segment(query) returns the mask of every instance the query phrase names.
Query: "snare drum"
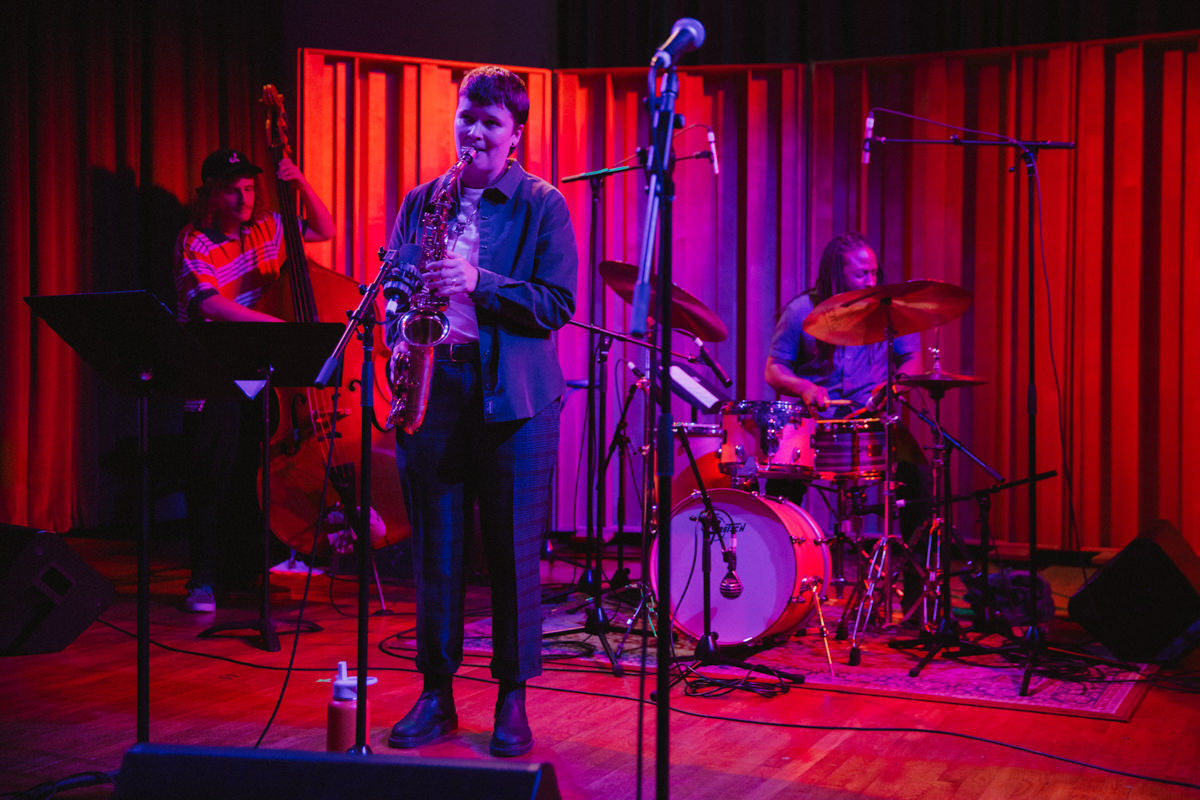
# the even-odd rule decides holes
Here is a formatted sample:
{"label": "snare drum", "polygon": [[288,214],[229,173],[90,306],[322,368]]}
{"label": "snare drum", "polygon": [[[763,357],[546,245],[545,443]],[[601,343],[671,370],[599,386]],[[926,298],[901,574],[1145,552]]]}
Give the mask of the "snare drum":
{"label": "snare drum", "polygon": [[[720,525],[722,539],[712,538],[709,604],[712,628],[719,644],[729,645],[760,642],[785,635],[802,624],[815,608],[818,594],[830,580],[830,554],[821,529],[803,509],[789,502],[734,489],[716,489],[708,492]],[[705,510],[702,498],[694,496],[674,505],[671,518],[670,588],[673,624],[683,633],[698,641],[704,634],[704,594],[702,562],[704,534],[698,515]],[[721,546],[734,546],[736,573],[744,589],[735,599],[723,596],[718,588],[727,570]],[[651,583],[657,595],[659,546],[657,539],[651,549]]]}
{"label": "snare drum", "polygon": [[882,420],[875,418],[836,420],[816,420],[814,442],[816,471],[824,480],[834,480],[844,478],[877,479],[883,477],[886,467],[886,433]]}
{"label": "snare drum", "polygon": [[811,478],[815,472],[813,441],[815,422],[801,403],[782,401],[745,401],[728,402],[721,408],[723,439],[718,453],[721,471],[728,475],[743,477],[758,475],[798,478]]}

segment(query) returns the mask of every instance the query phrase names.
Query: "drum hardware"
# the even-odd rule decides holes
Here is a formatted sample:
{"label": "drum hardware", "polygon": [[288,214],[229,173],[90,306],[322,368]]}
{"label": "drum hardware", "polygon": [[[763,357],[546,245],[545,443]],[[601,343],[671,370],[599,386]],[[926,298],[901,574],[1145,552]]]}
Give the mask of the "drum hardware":
{"label": "drum hardware", "polygon": [[[657,612],[654,589],[647,580],[651,570],[647,567],[650,552],[644,547],[643,578],[637,582],[640,594],[638,604],[634,611],[626,620],[626,628],[615,652],[620,656],[637,620],[646,612],[650,636],[658,637],[656,628]],[[695,471],[690,462],[687,470],[675,476],[672,481],[672,497],[690,497],[697,494],[701,486],[705,487],[724,476],[713,474],[715,466],[706,462],[707,468],[700,463],[708,456],[715,456],[716,445],[713,452],[704,454],[699,458],[694,457]],[[693,421],[673,424],[672,433],[681,441],[681,448],[689,447],[692,439],[718,439],[721,435],[721,426]],[[656,533],[653,529],[654,513],[656,506],[652,506],[650,517],[652,535]],[[643,455],[648,455],[648,450],[643,450]]]}
{"label": "drum hardware", "polygon": [[[988,648],[963,640],[958,622],[953,618],[950,601],[951,543],[953,536],[950,456],[955,448],[968,455],[987,471],[993,479],[1003,480],[1000,475],[973,455],[944,429],[941,422],[941,400],[949,389],[977,385],[984,382],[974,378],[943,373],[940,368],[940,350],[934,347],[934,371],[920,376],[899,378],[901,382],[927,389],[934,404],[933,420],[917,409],[905,398],[900,399],[917,417],[929,425],[934,435],[933,457],[934,498],[928,545],[931,561],[938,568],[929,575],[937,579],[931,586],[927,581],[921,604],[928,609],[927,597],[932,594],[937,625],[928,625],[919,638],[894,641],[889,646],[899,649],[915,646],[924,647],[928,650],[908,674],[915,678],[939,652],[953,650],[952,655],[965,656],[996,652],[996,648]],[[985,541],[983,553],[983,586],[987,585],[987,545]],[[987,539],[987,524],[982,522],[981,534]],[[985,611],[981,624],[988,624]],[[981,504],[981,515],[987,506]]]}
{"label": "drum hardware", "polygon": [[[679,437],[700,490],[672,508],[670,529],[663,534],[672,537],[670,617],[680,630],[697,641],[694,653],[685,660],[696,662],[691,668],[717,665],[732,666],[799,684],[804,676],[730,658],[721,653],[721,645],[745,644],[784,634],[803,622],[809,610],[791,599],[808,595],[817,603],[817,588],[828,579],[828,554],[813,545],[810,553],[792,542],[795,536],[779,536],[779,524],[807,524],[816,532],[816,524],[798,507],[734,489],[707,490],[686,435]],[[740,534],[744,566],[747,555],[758,566],[777,565],[783,560],[763,537],[768,530],[791,546],[796,572],[783,598],[764,599],[761,593],[775,587],[775,581],[752,582],[749,594],[737,574],[739,538]],[[727,572],[720,583],[719,602],[712,594],[713,547],[718,547]],[[696,631],[696,594],[693,590],[697,543],[700,550],[700,631]],[[805,557],[821,561],[822,575],[801,574]],[[691,539],[679,535],[685,526],[674,524],[681,516],[693,522]],[[657,573],[657,539],[650,557],[652,582]],[[714,610],[726,631],[724,641],[713,628]],[[750,630],[763,620],[762,614],[774,615],[763,630]],[[684,670],[671,681],[672,685],[687,676]],[[691,545],[690,559],[680,548]],[[748,513],[748,521],[736,515]],[[811,542],[818,536],[801,537]]]}
{"label": "drum hardware", "polygon": [[[828,631],[823,614],[821,603],[821,594],[816,589],[823,588],[821,579],[814,576],[801,582],[806,590],[811,591],[813,595],[818,619],[818,628],[826,654],[831,679],[836,678],[833,661],[828,639]],[[797,603],[801,602],[801,596],[797,596],[792,600]]]}
{"label": "drum hardware", "polygon": [[[885,623],[891,619],[893,610],[892,563],[891,553],[895,545],[899,544],[901,554],[905,556],[913,566],[917,566],[901,536],[893,532],[897,522],[895,490],[896,486],[892,439],[892,430],[897,418],[893,412],[894,404],[893,378],[894,364],[889,356],[887,383],[887,413],[883,416],[885,461],[882,484],[883,500],[883,534],[875,546],[870,559],[865,583],[861,584],[862,592],[855,615],[848,662],[852,666],[857,666],[861,660],[861,641],[874,607],[876,586],[880,587],[880,609]],[[888,343],[888,353],[892,348],[894,334],[889,330]]]}
{"label": "drum hardware", "polygon": [[819,303],[804,321],[803,329],[815,338],[836,345],[857,346],[886,342],[887,368],[884,397],[885,409],[880,416],[884,432],[883,496],[883,534],[872,555],[867,583],[856,614],[849,660],[851,665],[859,664],[861,656],[860,641],[864,607],[869,620],[876,586],[882,577],[881,607],[885,620],[890,620],[892,612],[891,551],[897,542],[901,545],[900,551],[914,566],[918,566],[900,537],[892,533],[895,504],[895,477],[893,427],[898,419],[895,363],[891,355],[896,337],[939,326],[962,315],[972,302],[972,293],[960,287],[937,281],[909,281],[893,284],[882,284],[835,295]]}
{"label": "drum hardware", "polygon": [[[885,626],[890,623],[894,611],[893,582],[896,573],[906,568],[912,569],[925,581],[929,575],[898,533],[887,532],[879,538],[871,552],[865,581],[857,586],[860,594],[851,632],[851,647],[849,662],[851,666],[857,666],[861,659],[860,642],[875,613],[880,613]],[[902,561],[898,566],[895,562],[894,552],[898,552]],[[889,497],[894,496],[894,487],[886,490]],[[895,516],[895,511],[889,510],[884,517]]]}
{"label": "drum hardware", "polygon": [[741,400],[727,403],[721,407],[723,442],[718,452],[722,472],[733,477],[746,478],[754,476],[810,479],[815,476],[813,448],[815,421],[804,404],[790,401],[761,401]]}
{"label": "drum hardware", "polygon": [[[868,487],[853,478],[842,478],[835,481],[832,489],[813,484],[819,491],[834,493],[837,503],[833,508],[825,501],[826,506],[835,517],[834,535],[817,540],[829,549],[833,578],[825,584],[834,588],[838,599],[842,599],[844,589],[848,584],[852,589],[844,604],[845,609],[853,608],[861,602],[870,556],[862,547],[863,538],[860,521],[871,509],[864,503],[864,495]],[[848,613],[844,613],[839,620],[835,635],[836,640],[843,641],[848,638]],[[853,580],[846,578],[846,555],[848,550],[853,556],[855,575]]]}
{"label": "drum hardware", "polygon": [[[621,451],[623,462],[628,450],[629,439],[624,435],[626,415],[639,384],[632,384],[622,406],[620,419],[612,441],[606,448],[602,433],[605,428],[608,356],[615,339],[641,344],[640,340],[572,319],[568,323],[597,334],[589,366],[585,447],[587,454],[587,514],[585,557],[582,576],[575,588],[589,595],[584,625],[543,635],[552,637],[583,633],[598,637],[610,664],[613,675],[620,678],[624,671],[607,637],[608,633],[619,630],[611,624],[608,612],[602,605],[601,598],[606,591],[619,591],[627,585],[628,572],[624,569],[622,551],[618,547],[618,570],[608,582],[609,590],[604,589],[603,562],[603,537],[606,473],[614,452]],[[618,496],[618,527],[623,528],[623,495]],[[618,481],[619,491],[623,492],[624,481]]]}

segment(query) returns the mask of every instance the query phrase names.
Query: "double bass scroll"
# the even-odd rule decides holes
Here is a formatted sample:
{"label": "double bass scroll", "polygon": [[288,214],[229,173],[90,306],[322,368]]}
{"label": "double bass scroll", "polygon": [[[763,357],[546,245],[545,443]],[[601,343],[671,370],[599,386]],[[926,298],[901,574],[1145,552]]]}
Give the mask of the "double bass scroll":
{"label": "double bass scroll", "polygon": [[[348,379],[344,368],[337,384],[325,389],[278,389],[281,418],[271,441],[272,532],[284,543],[302,553],[324,550],[329,529],[341,529],[346,515],[337,510],[337,503],[357,507],[355,478],[361,449],[361,404],[353,395],[359,389],[357,379]],[[292,322],[334,322],[345,325],[347,311],[356,308],[361,300],[357,281],[323,267],[310,268],[305,252],[293,186],[276,178],[287,259],[279,278],[265,291],[255,309]],[[396,487],[372,493],[371,538],[374,547],[386,546],[406,538],[411,532],[401,493]],[[267,141],[276,164],[292,155],[282,97],[272,84],[263,87],[262,101],[267,111]],[[396,476],[394,444],[390,437],[376,431],[371,444],[373,476]],[[343,357],[345,363],[362,362],[362,344],[356,341],[348,344]],[[386,361],[374,356],[376,375],[385,374]],[[329,512],[320,523],[317,518],[322,506]],[[327,461],[331,470],[329,483],[324,479]],[[383,319],[381,304],[375,311]]]}

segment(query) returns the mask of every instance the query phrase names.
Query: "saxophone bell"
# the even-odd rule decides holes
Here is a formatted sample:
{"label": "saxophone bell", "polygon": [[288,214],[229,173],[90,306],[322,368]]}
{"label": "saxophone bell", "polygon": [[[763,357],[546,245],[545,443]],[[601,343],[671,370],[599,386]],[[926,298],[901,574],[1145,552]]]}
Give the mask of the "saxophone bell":
{"label": "saxophone bell", "polygon": [[435,307],[411,308],[402,315],[399,321],[400,335],[406,343],[418,347],[433,347],[445,341],[450,332],[449,322],[443,312]]}

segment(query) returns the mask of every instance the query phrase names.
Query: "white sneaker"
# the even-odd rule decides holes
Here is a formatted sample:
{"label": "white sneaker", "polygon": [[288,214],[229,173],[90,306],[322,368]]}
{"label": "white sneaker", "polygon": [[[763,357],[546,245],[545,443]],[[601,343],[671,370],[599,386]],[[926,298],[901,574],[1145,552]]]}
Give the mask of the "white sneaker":
{"label": "white sneaker", "polygon": [[216,605],[212,587],[207,585],[200,585],[189,590],[184,602],[184,609],[193,613],[210,613],[215,612]]}

